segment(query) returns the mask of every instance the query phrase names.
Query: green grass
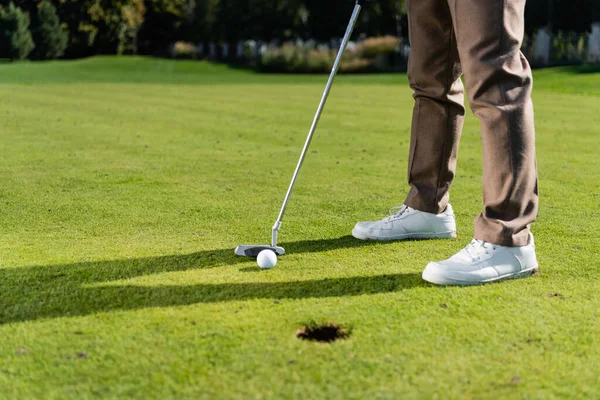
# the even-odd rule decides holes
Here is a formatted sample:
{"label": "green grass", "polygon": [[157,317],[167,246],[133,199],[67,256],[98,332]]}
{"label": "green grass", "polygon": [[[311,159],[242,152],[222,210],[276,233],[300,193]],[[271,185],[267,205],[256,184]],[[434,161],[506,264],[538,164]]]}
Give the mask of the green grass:
{"label": "green grass", "polygon": [[[536,71],[535,94],[541,209],[534,228],[542,274],[530,279],[470,288],[439,288],[423,282],[419,276],[426,262],[451,256],[472,238],[472,220],[481,208],[481,145],[476,118],[467,118],[452,198],[459,224],[458,240],[373,244],[357,242],[348,236],[355,221],[380,217],[404,199],[412,99],[405,75],[341,76],[336,83],[293,196],[280,237],[288,253],[272,271],[260,271],[253,261],[232,256],[236,243],[266,243],[326,79],[322,76],[270,76],[201,63],[129,58],[96,58],[82,61],[0,66],[0,356],[0,398],[260,398],[297,399],[444,398],[590,398],[600,393],[600,288],[598,227],[600,220],[600,159],[598,149],[600,118],[600,74],[586,69],[562,69]],[[299,341],[294,334],[300,325],[332,321],[352,331],[347,340],[326,344]]]}

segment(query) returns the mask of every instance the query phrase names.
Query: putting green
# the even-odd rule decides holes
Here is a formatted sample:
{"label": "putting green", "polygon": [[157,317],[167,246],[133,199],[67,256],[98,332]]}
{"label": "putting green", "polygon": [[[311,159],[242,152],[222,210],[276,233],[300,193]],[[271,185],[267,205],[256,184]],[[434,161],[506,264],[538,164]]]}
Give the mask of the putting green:
{"label": "putting green", "polygon": [[[562,68],[537,72],[534,89],[541,199],[539,220],[534,226],[541,273],[534,278],[471,288],[438,288],[421,281],[420,274],[427,261],[449,257],[471,240],[473,219],[481,208],[481,147],[477,119],[467,117],[452,200],[458,220],[458,239],[379,244],[359,242],[348,236],[355,221],[379,218],[404,199],[412,99],[405,75],[341,76],[336,82],[286,215],[279,239],[288,252],[273,270],[261,271],[253,261],[233,256],[236,244],[267,242],[327,77],[261,75],[206,63],[111,57],[78,61],[0,66],[0,288],[0,398],[340,398],[590,398],[600,393],[600,287],[598,226],[600,222],[600,75],[592,69]],[[298,340],[296,329],[330,322],[342,325],[346,339],[327,344]]]}

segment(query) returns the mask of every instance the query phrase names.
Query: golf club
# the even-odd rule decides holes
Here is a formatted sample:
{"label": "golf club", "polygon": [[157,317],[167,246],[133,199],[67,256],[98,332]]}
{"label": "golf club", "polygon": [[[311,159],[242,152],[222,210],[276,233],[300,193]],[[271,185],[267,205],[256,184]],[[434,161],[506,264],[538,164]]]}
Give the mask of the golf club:
{"label": "golf club", "polygon": [[284,248],[277,246],[277,240],[278,232],[281,227],[283,217],[285,212],[293,189],[309,147],[331,89],[334,80],[338,71],[341,61],[343,55],[353,31],[363,5],[366,0],[357,0],[349,23],[331,72],[319,105],[295,170],[277,219],[272,228],[272,232],[271,245],[240,245],[236,247],[235,254],[239,256],[257,257],[260,252],[267,249],[275,252],[278,256],[285,254]]}

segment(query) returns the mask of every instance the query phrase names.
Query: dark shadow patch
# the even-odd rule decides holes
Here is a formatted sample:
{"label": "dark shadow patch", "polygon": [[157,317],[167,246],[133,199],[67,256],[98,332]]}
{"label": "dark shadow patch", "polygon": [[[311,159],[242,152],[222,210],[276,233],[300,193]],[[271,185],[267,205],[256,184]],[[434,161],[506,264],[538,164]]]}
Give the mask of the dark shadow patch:
{"label": "dark shadow patch", "polygon": [[550,298],[555,298],[564,299],[564,296],[562,294],[555,292],[556,293],[551,293],[547,296]]}
{"label": "dark shadow patch", "polygon": [[[126,260],[43,267],[0,269],[0,325],[47,318],[83,316],[103,312],[149,308],[181,306],[195,304],[265,299],[273,301],[289,299],[299,299],[343,297],[396,292],[418,287],[428,287],[417,273],[328,278],[313,280],[296,280],[284,282],[206,283],[182,285],[139,286],[125,282],[111,285],[103,285],[112,281],[159,273],[189,269],[206,268],[216,265],[191,256],[176,256],[171,259],[163,256],[154,260]],[[57,271],[69,271],[65,276],[55,280]],[[222,258],[217,264],[223,263]]]}
{"label": "dark shadow patch", "polygon": [[298,329],[296,333],[296,338],[303,340],[327,343],[331,343],[337,340],[343,340],[348,338],[352,331],[335,323],[330,322],[322,325],[310,324]]}
{"label": "dark shadow patch", "polygon": [[[393,292],[419,287],[433,287],[424,282],[419,274],[413,273],[331,278],[282,282],[262,282],[183,285],[164,285],[153,287],[139,286],[126,283],[115,285],[102,284],[144,276],[181,271],[206,269],[224,266],[237,266],[245,272],[260,271],[253,260],[235,256],[233,247],[228,249],[207,250],[190,254],[52,265],[0,269],[0,325],[47,318],[83,316],[103,312],[148,308],[259,299],[277,300],[355,296]],[[377,246],[377,243],[360,241],[350,236],[337,238],[291,242],[283,244],[291,254],[313,253],[345,248]]]}
{"label": "dark shadow patch", "polygon": [[574,72],[578,74],[591,74],[600,73],[600,65],[594,64],[584,64],[584,65],[573,67]]}
{"label": "dark shadow patch", "polygon": [[279,244],[290,254],[323,252],[348,248],[369,247],[378,245],[380,242],[370,241],[365,241],[357,239],[350,235],[346,235],[338,238],[319,240],[309,240]]}

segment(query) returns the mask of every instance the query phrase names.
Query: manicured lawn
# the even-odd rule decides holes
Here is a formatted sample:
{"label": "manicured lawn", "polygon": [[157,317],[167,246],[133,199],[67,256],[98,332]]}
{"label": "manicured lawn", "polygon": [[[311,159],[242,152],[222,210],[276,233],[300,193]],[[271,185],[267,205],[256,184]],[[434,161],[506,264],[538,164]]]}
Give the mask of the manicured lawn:
{"label": "manicured lawn", "polygon": [[[530,279],[470,288],[439,288],[421,281],[420,274],[427,261],[447,258],[472,238],[472,220],[481,208],[481,146],[477,120],[470,115],[465,126],[452,202],[458,217],[459,236],[457,240],[372,244],[359,242],[348,236],[356,221],[383,217],[389,207],[401,204],[407,189],[405,182],[412,100],[405,75],[341,76],[336,83],[300,177],[280,235],[287,254],[272,271],[260,271],[253,261],[232,255],[237,243],[266,243],[326,80],[325,76],[270,76],[201,63],[132,58],[94,58],[78,62],[0,65],[0,317],[0,398],[243,398],[284,399],[461,398],[592,398],[600,393],[600,243],[600,72],[567,68],[536,72],[535,97],[541,202],[539,221],[533,226],[542,273]],[[297,340],[296,329],[308,323],[339,323],[351,331],[348,339],[327,344]]]}

